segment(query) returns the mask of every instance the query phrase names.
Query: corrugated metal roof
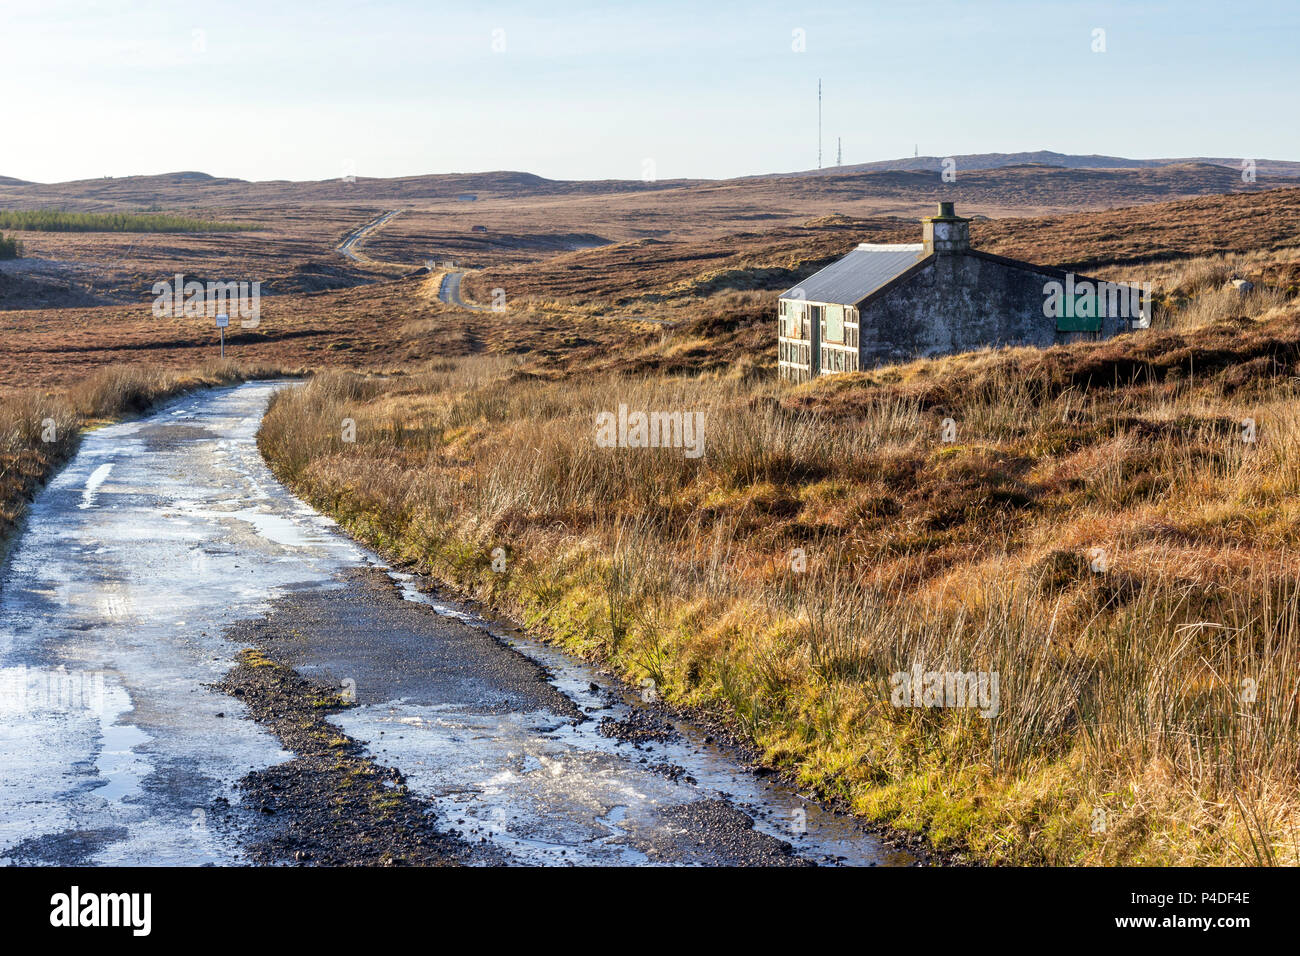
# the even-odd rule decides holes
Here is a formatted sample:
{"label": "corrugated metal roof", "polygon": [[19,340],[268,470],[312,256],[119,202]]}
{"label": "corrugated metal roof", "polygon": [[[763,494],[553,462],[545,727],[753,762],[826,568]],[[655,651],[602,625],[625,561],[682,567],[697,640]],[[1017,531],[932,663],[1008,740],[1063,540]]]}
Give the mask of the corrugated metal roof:
{"label": "corrugated metal roof", "polygon": [[863,243],[840,259],[782,293],[780,298],[796,298],[810,301],[850,305],[858,302],[893,279],[925,257],[923,244],[879,244]]}

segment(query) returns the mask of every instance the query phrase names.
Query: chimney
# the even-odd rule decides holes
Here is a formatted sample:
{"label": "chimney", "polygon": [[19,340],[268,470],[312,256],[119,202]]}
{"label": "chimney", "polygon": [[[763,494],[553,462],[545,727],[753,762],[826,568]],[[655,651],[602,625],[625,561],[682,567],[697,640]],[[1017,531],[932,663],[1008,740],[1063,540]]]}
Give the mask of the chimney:
{"label": "chimney", "polygon": [[924,252],[941,254],[966,252],[970,248],[969,235],[969,219],[956,216],[953,202],[939,202],[937,216],[922,218]]}

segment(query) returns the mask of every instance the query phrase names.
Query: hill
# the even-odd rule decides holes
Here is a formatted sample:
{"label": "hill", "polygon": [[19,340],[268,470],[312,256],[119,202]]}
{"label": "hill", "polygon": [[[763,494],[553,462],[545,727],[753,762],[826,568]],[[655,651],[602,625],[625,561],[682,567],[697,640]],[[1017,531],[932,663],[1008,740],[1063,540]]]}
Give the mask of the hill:
{"label": "hill", "polygon": [[[1225,166],[1241,172],[1242,157],[1218,158],[1194,157],[1154,159],[1137,159],[1096,154],[1065,154],[1047,150],[1023,151],[1025,152],[962,154],[945,157],[928,155],[829,167],[781,174],[791,176],[827,175],[848,172],[894,171],[918,171],[941,172],[947,160],[953,160],[958,170],[989,169],[1028,164],[1043,165],[1072,169],[1136,169],[1199,164]],[[1291,177],[1300,176],[1300,162],[1279,160],[1255,159],[1256,171],[1261,174]]]}
{"label": "hill", "polygon": [[418,201],[467,201],[481,193],[503,198],[604,194],[662,190],[684,181],[647,183],[638,180],[584,181],[549,180],[529,173],[501,171],[472,174],[442,174],[380,179],[359,176],[310,182],[272,181],[258,182],[193,173],[182,173],[87,180],[48,184],[0,181],[0,208],[39,208],[55,206],[92,211],[108,206],[165,206],[169,208],[255,204],[346,203],[360,202],[403,203]]}
{"label": "hill", "polygon": [[[1091,207],[1097,204],[1153,201],[1175,195],[1194,195],[1243,188],[1238,160],[1133,160],[1106,156],[1083,157],[1041,151],[1015,154],[976,154],[956,157],[956,184],[941,181],[942,158],[925,157],[722,180],[554,180],[523,172],[505,171],[458,174],[437,174],[381,179],[358,176],[311,182],[272,181],[254,182],[193,172],[85,180],[47,184],[0,178],[0,208],[35,209],[56,206],[77,211],[99,211],[119,207],[128,209],[359,202],[400,205],[473,205],[484,199],[508,200],[607,197],[650,198],[669,189],[678,198],[737,192],[755,202],[779,202],[785,197],[872,198],[882,202],[918,198],[928,201],[935,194],[971,188],[956,198],[1007,206]],[[1300,174],[1300,162],[1262,161],[1257,166],[1259,185],[1282,184]]]}
{"label": "hill", "polygon": [[[916,218],[836,216],[701,239],[642,239],[577,251],[530,263],[502,263],[470,276],[463,289],[486,302],[490,288],[506,288],[513,299],[533,299],[664,316],[691,309],[694,296],[727,290],[776,291],[787,287],[863,242],[919,242],[920,228]],[[1115,278],[1139,278],[1167,264],[1208,256],[1264,253],[1294,247],[1300,234],[1300,186],[1260,192],[1218,195],[1048,217],[1010,217],[973,222],[972,243],[985,251],[1065,268],[1113,273]]]}

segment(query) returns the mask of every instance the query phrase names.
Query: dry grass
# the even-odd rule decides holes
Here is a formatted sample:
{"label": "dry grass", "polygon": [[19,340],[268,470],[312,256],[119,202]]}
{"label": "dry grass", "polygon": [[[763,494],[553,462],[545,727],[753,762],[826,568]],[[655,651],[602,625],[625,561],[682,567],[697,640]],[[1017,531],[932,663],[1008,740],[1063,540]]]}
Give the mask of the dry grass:
{"label": "dry grass", "polygon": [[[262,297],[260,322],[256,328],[230,327],[226,333],[227,357],[239,363],[306,372],[314,368],[336,366],[379,370],[421,363],[438,354],[472,351],[485,319],[466,326],[453,309],[417,296],[418,281],[411,279],[303,296],[281,295]],[[216,359],[219,339],[212,318],[156,318],[149,304],[133,306],[0,312],[0,388],[40,386],[62,388],[110,365],[130,364],[183,371]]]}
{"label": "dry grass", "polygon": [[[1099,263],[1099,274],[1140,263],[1158,289],[1159,326],[1139,336],[1068,348],[985,351],[790,386],[774,381],[773,283],[863,236],[840,220],[737,238],[722,250],[651,243],[565,256],[506,277],[509,313],[464,313],[430,302],[413,280],[274,303],[259,334],[236,347],[261,362],[343,366],[274,401],[258,440],[279,476],[369,544],[427,569],[538,627],[574,651],[605,658],[633,683],[649,677],[670,700],[719,712],[762,747],[767,760],[867,814],[998,861],[1064,863],[1296,863],[1300,728],[1293,674],[1300,658],[1296,589],[1300,347],[1294,231],[1268,209],[1300,210],[1300,189],[1265,196],[1215,197],[1180,204],[1157,245],[1145,241],[1150,211],[1123,210],[1041,223],[978,223],[994,251],[1060,264]],[[54,401],[71,422],[120,413],[150,400],[152,374],[108,373],[57,399],[30,393],[3,407],[14,448],[36,454],[30,423]],[[891,707],[889,678],[918,662],[928,670],[994,671],[1000,675],[1000,713]],[[594,418],[617,407],[705,414],[705,452],[596,447]],[[148,349],[179,365],[210,346],[210,330],[158,326],[143,315],[113,326],[85,363]],[[12,357],[44,375],[49,356],[81,356],[74,321],[94,322],[92,310],[13,315]],[[27,458],[19,498],[48,472],[49,461]],[[1224,289],[1225,278],[1241,271],[1257,285],[1251,296]],[[671,327],[618,318],[623,312],[669,319]],[[941,441],[942,419],[956,421],[956,441]],[[356,443],[343,441],[343,419],[356,421]],[[1256,422],[1256,441],[1242,441],[1245,418]],[[498,547],[508,570],[492,570]]]}
{"label": "dry grass", "polygon": [[[937,844],[964,844],[989,859],[1022,863],[1296,863],[1300,717],[1292,674],[1300,663],[1299,529],[1296,391],[1300,320],[1291,314],[1268,322],[1240,321],[1060,349],[976,353],[790,387],[740,363],[700,376],[607,371],[553,381],[501,356],[454,361],[395,382],[332,373],[274,401],[259,440],[280,476],[371,544],[414,562],[544,629],[571,649],[610,660],[630,680],[652,679],[672,701],[718,709],[762,746],[768,760],[877,819],[926,830]],[[594,415],[620,405],[706,413],[705,455],[694,461],[677,450],[596,447]],[[993,671],[1001,676],[1001,711],[990,721],[966,710],[892,708],[888,679],[919,661],[926,670]],[[340,441],[342,419],[357,421],[357,443]],[[956,419],[957,441],[939,440],[943,417]],[[507,572],[492,571],[493,549],[506,549]],[[1243,441],[1242,419],[1256,421],[1256,441]],[[806,571],[791,570],[794,548],[806,554]]]}
{"label": "dry grass", "polygon": [[61,463],[67,460],[76,448],[80,421],[66,399],[33,391],[8,395],[0,405],[0,559],[5,553],[7,544],[35,491]]}
{"label": "dry grass", "polygon": [[[597,305],[608,311],[658,314],[681,298],[688,306],[693,296],[732,289],[780,291],[864,241],[892,243],[920,241],[920,227],[913,215],[903,219],[878,216],[874,218],[823,217],[722,236],[697,237],[677,232],[554,257],[540,263],[492,265],[466,280],[466,291],[485,300],[491,288],[504,288],[509,302],[562,302],[568,305]],[[975,221],[971,228],[973,245],[985,251],[1121,281],[1163,283],[1172,274],[1184,272],[1190,261],[1211,258],[1244,262],[1247,267],[1293,254],[1300,223],[1300,189],[1292,188],[1175,201],[1037,218],[1008,218]],[[960,195],[952,194],[961,212],[976,213]]]}

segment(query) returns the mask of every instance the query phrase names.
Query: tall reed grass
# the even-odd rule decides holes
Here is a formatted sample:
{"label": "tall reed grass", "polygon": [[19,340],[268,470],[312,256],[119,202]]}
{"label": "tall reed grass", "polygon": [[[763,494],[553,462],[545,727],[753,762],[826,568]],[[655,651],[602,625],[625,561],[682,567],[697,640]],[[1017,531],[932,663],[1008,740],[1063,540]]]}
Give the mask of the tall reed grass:
{"label": "tall reed grass", "polygon": [[[1296,437],[1300,424],[1289,380],[1269,367],[1221,365],[1196,376],[1155,375],[1078,383],[1015,352],[965,356],[795,388],[750,377],[594,374],[550,382],[495,356],[448,362],[398,382],[333,372],[275,398],[258,441],[283,479],[369,542],[524,618],[573,650],[610,661],[631,681],[651,680],[671,702],[717,710],[760,745],[769,761],[876,818],[925,830],[937,844],[967,846],[988,859],[1022,862],[1295,862],[1300,734],[1293,674],[1300,657]],[[678,449],[602,448],[593,440],[595,415],[619,407],[704,412],[705,455],[691,460]],[[999,674],[1001,706],[991,719],[968,709],[895,708],[889,681],[917,663],[927,670]],[[1083,367],[1116,349],[1106,344],[1058,350],[1062,369]],[[493,549],[509,554],[507,572],[492,570]],[[955,420],[956,441],[942,441],[941,419]],[[1258,438],[1246,442],[1239,423],[1252,416]],[[343,420],[355,422],[355,443],[340,438]]]}

